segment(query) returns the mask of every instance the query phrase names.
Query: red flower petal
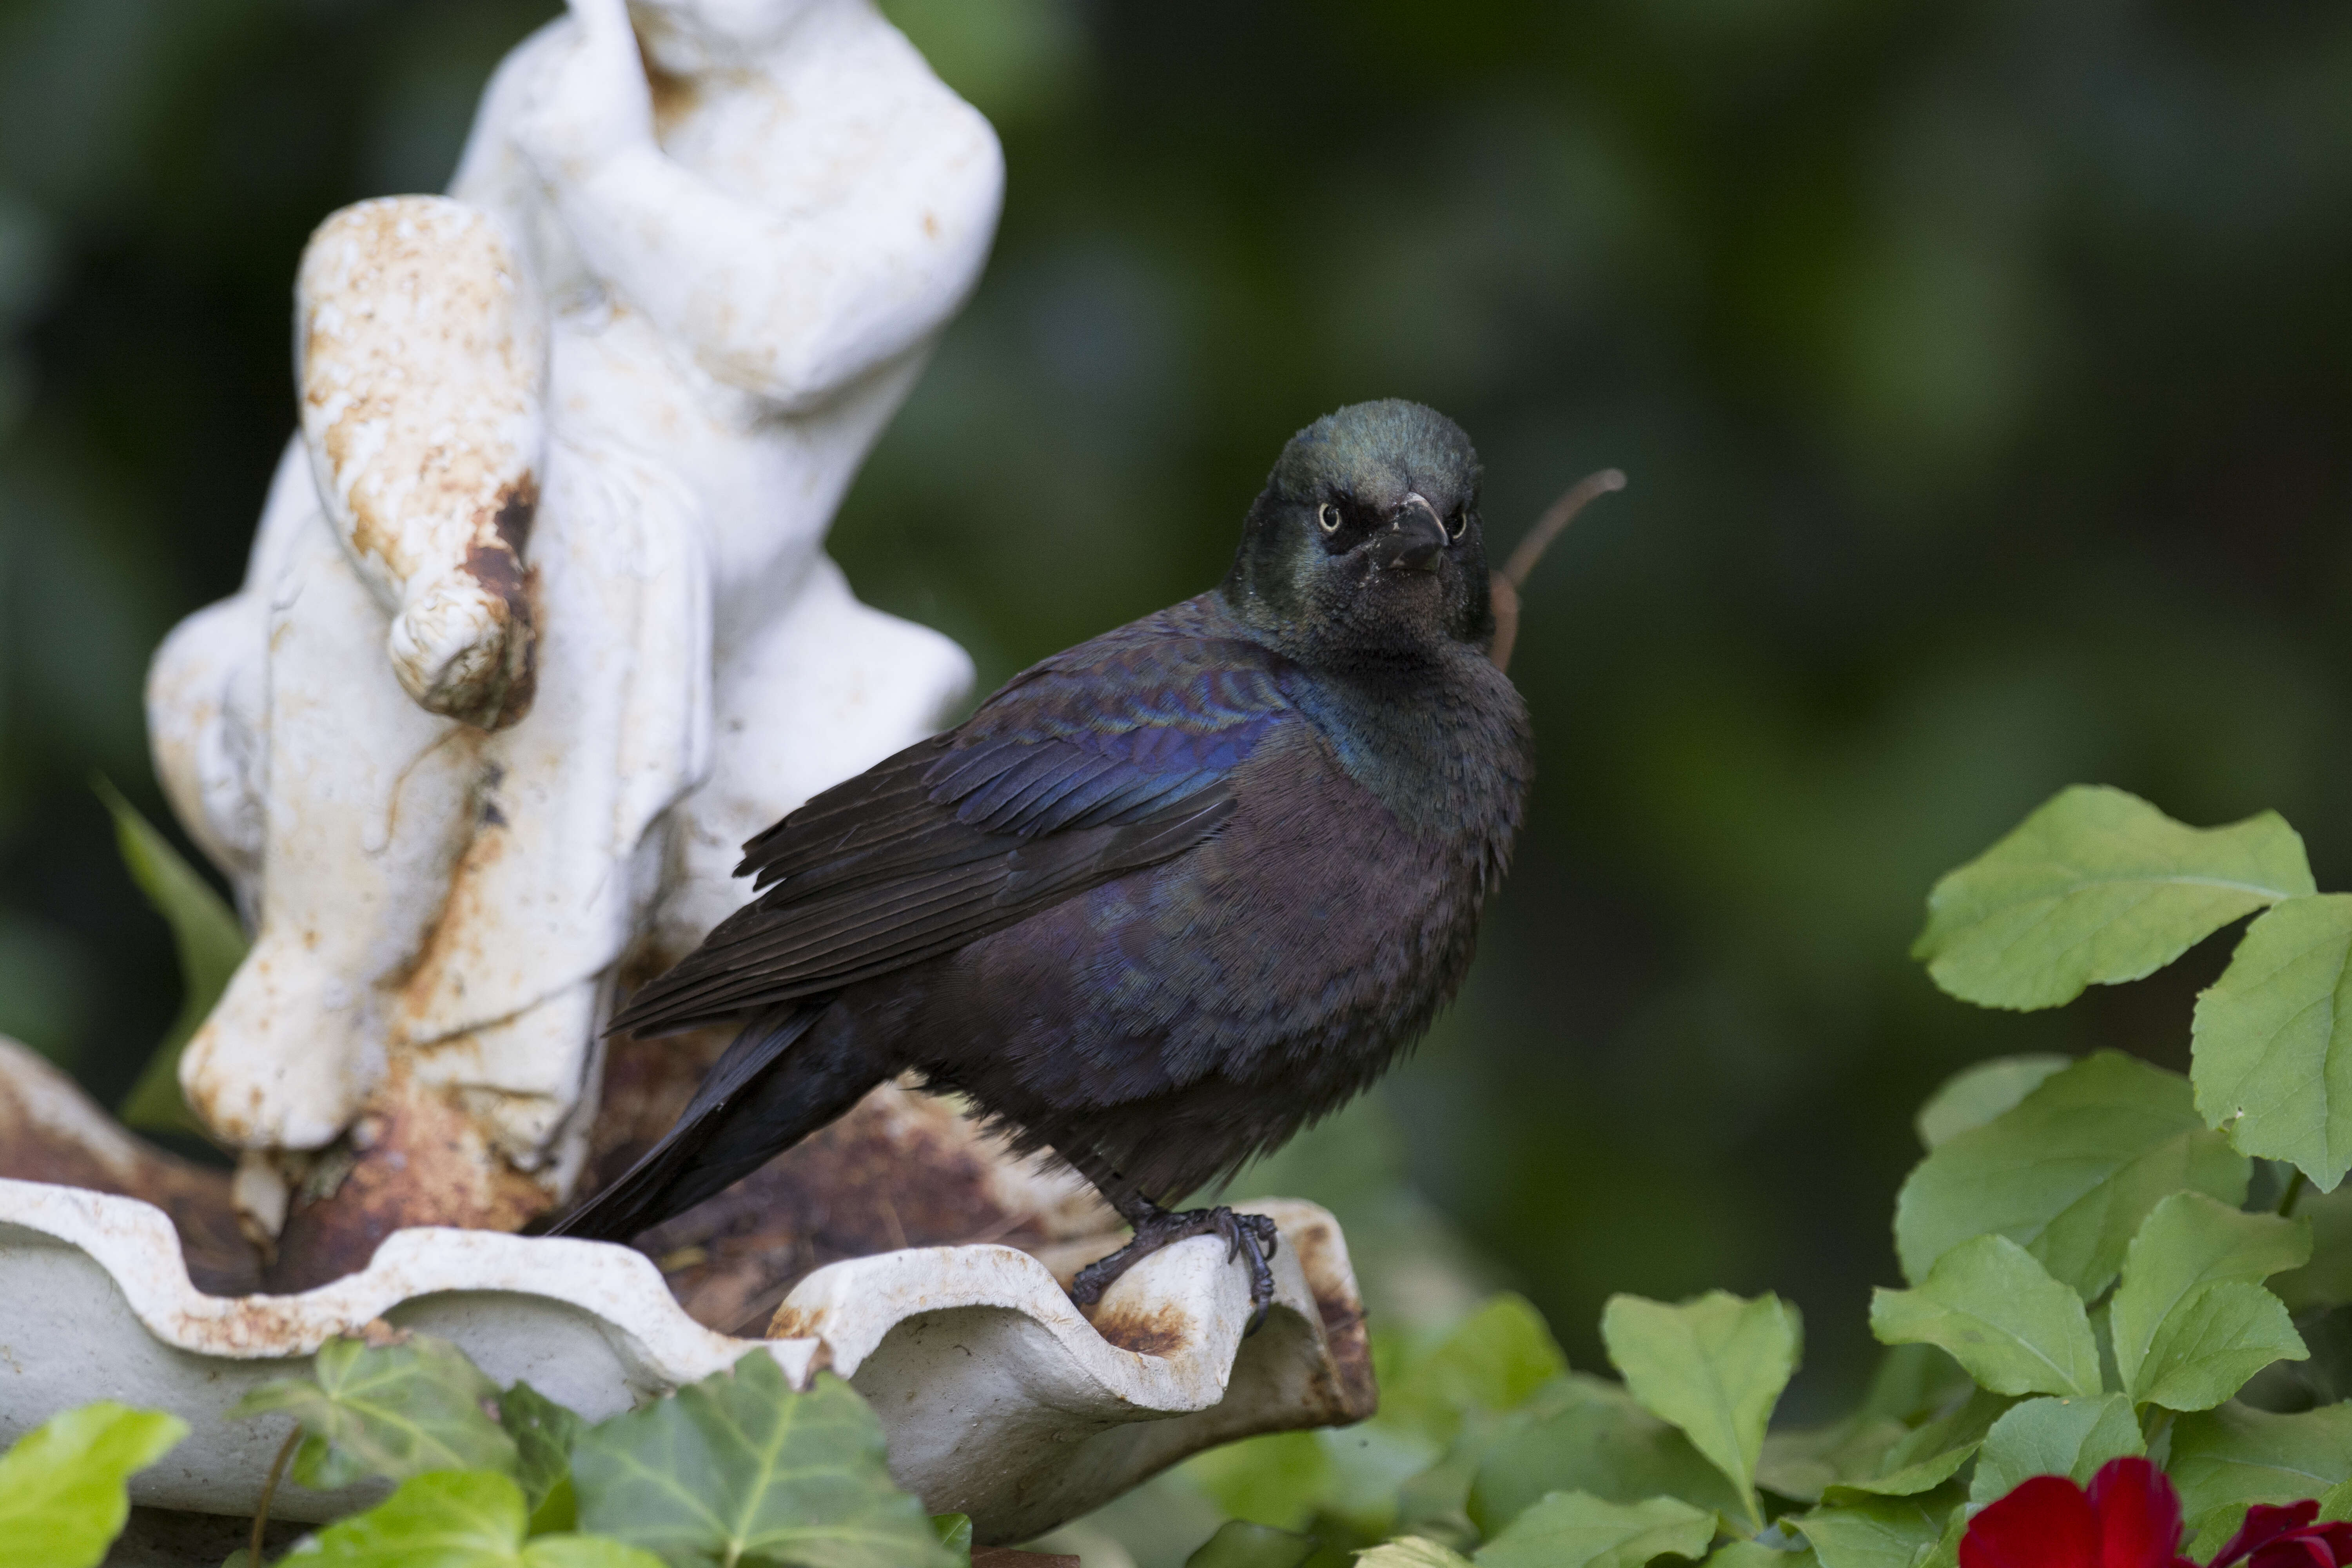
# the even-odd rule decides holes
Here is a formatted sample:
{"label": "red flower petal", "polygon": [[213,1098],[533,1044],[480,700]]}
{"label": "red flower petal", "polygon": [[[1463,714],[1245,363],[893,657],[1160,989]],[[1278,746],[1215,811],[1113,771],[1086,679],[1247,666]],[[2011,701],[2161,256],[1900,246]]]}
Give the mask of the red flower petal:
{"label": "red flower petal", "polygon": [[2241,1528],[2210,1563],[2210,1568],[2225,1568],[2291,1531],[2311,1523],[2319,1510],[2316,1499],[2284,1506],[2252,1504]]}
{"label": "red flower petal", "polygon": [[2044,1476],[2029,1479],[1977,1514],[1969,1525],[1958,1548],[1959,1568],[2102,1568],[2099,1521],[2088,1497],[2064,1477]]}
{"label": "red flower petal", "polygon": [[2100,1568],[2169,1568],[2179,1548],[2183,1527],[2180,1502],[2170,1482],[2147,1458],[2125,1458],[2110,1461],[2096,1473],[2087,1494],[2100,1523]]}

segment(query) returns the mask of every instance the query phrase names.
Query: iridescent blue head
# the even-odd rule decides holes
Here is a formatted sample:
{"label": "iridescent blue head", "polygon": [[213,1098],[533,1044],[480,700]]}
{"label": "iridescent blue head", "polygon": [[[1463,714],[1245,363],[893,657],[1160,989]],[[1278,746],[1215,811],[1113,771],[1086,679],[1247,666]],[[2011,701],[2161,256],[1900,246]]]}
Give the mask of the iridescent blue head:
{"label": "iridescent blue head", "polygon": [[1428,407],[1401,399],[1352,405],[1317,420],[1288,442],[1246,519],[1243,539],[1223,591],[1236,616],[1287,655],[1312,668],[1368,670],[1432,662],[1458,644],[1484,652],[1495,635],[1478,506],[1481,468],[1471,442],[1458,426]]}

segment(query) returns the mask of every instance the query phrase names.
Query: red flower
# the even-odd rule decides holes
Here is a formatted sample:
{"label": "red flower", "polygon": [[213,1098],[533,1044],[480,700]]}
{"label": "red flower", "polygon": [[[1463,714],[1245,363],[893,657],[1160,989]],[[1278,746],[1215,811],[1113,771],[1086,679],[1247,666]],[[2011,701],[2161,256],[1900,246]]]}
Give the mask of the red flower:
{"label": "red flower", "polygon": [[2251,1508],[2242,1527],[2214,1559],[2210,1568],[2225,1568],[2245,1560],[2249,1568],[2352,1568],[2352,1522],[2313,1523],[2320,1505],[2315,1499],[2283,1507],[2256,1504]]}
{"label": "red flower", "polygon": [[[1976,1515],[1969,1523],[1958,1550],[1960,1568],[2195,1568],[2178,1554],[2183,1530],[2180,1504],[2171,1483],[2145,1458],[2126,1458],[2110,1461],[2096,1473],[2087,1493],[2063,1476],[2031,1478]],[[2289,1568],[2289,1559],[2280,1558],[2275,1568]],[[2307,1568],[2303,1560],[2294,1559],[2291,1568]],[[2331,1559],[2318,1568],[2337,1568]],[[2274,1568],[2265,1561],[2253,1568]]]}

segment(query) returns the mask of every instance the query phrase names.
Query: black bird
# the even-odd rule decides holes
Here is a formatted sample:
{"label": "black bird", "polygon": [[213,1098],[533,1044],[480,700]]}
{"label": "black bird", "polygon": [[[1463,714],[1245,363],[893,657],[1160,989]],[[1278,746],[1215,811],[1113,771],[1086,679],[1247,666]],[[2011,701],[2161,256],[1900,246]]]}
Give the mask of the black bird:
{"label": "black bird", "polygon": [[1478,508],[1480,466],[1466,435],[1440,414],[1407,401],[1341,408],[1295,436],[1249,511],[1233,568],[1219,587],[1050,658],[1012,679],[963,723],[823,793],[748,843],[740,868],[761,891],[688,956],[633,996],[612,1026],[647,1035],[737,1019],[744,1025],[673,1129],[633,1168],[553,1228],[557,1233],[622,1240],[730,1185],[907,1068],[936,1091],[961,1091],[1024,1152],[1048,1149],[1089,1179],[1134,1229],[1132,1243],[1081,1274],[1072,1294],[1089,1302],[1130,1263],[1183,1236],[1219,1233],[1248,1264],[1259,1311],[1270,1297],[1271,1223],[1221,1208],[1175,1214],[1163,1207],[1272,1149],[1368,1087],[1426,1027],[1468,969],[1482,904],[1505,872],[1531,773],[1530,731],[1520,697],[1487,655],[1496,632]]}

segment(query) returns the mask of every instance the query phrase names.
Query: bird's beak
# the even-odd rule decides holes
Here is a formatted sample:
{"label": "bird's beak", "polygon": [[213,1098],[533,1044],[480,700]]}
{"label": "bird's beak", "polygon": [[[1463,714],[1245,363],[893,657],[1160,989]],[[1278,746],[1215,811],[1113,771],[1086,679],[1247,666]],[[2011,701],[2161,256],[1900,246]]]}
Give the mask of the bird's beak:
{"label": "bird's beak", "polygon": [[1375,538],[1372,544],[1372,559],[1380,569],[1433,573],[1438,569],[1447,541],[1445,530],[1433,505],[1417,492],[1408,494],[1392,513],[1389,528]]}

